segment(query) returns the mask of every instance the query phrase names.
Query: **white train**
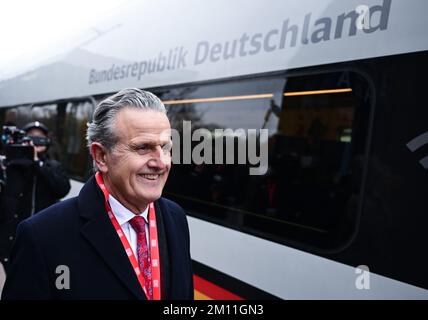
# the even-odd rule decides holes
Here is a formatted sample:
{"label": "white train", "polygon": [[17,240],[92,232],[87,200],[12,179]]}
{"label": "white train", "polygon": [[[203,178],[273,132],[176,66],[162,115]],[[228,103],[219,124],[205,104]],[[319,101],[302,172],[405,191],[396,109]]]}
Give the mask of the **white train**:
{"label": "white train", "polygon": [[264,176],[249,176],[247,165],[215,165],[175,164],[163,195],[180,203],[187,210],[191,234],[191,252],[194,263],[196,297],[202,299],[254,299],[258,298],[305,299],[428,299],[428,259],[424,253],[427,247],[428,203],[428,161],[424,161],[428,132],[425,71],[428,65],[427,1],[374,0],[320,1],[189,1],[132,1],[111,17],[65,44],[34,58],[30,64],[11,65],[0,83],[0,123],[13,122],[20,126],[31,120],[41,120],[53,129],[53,137],[57,143],[52,150],[64,164],[73,180],[72,197],[91,173],[91,165],[84,137],[87,123],[97,102],[104,97],[125,87],[139,87],[156,93],[168,106],[173,126],[189,119],[200,128],[269,129],[269,169]]}

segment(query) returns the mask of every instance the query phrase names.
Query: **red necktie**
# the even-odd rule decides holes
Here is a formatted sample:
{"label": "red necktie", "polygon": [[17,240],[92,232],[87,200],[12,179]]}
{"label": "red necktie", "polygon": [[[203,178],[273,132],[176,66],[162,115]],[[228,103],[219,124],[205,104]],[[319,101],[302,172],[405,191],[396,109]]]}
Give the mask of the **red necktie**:
{"label": "red necktie", "polygon": [[145,286],[149,296],[149,300],[153,300],[152,279],[150,260],[150,252],[147,244],[146,231],[146,222],[144,218],[140,216],[136,216],[129,221],[129,222],[135,231],[137,235],[137,257],[140,270],[143,274]]}

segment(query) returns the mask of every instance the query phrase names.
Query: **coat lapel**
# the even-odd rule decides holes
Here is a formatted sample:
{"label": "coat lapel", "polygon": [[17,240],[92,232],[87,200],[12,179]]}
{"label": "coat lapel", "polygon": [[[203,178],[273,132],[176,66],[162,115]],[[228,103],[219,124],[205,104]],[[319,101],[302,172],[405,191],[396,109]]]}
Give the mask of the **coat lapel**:
{"label": "coat lapel", "polygon": [[122,244],[108,216],[104,207],[104,197],[95,180],[92,176],[82,189],[78,197],[79,211],[81,216],[87,220],[82,226],[81,231],[84,238],[89,242],[99,255],[118,278],[138,299],[147,299],[139,283],[138,279],[126,254]]}

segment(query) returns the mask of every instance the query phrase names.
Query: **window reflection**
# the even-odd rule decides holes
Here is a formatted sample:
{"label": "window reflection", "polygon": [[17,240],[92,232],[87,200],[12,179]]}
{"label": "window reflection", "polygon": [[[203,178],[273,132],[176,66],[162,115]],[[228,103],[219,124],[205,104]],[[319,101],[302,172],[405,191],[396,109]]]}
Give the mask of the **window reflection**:
{"label": "window reflection", "polygon": [[[235,129],[269,129],[269,166],[266,174],[259,176],[249,176],[249,164],[236,164],[239,141],[235,139],[235,164],[174,164],[166,188],[166,194],[180,201],[189,212],[195,216],[277,241],[289,241],[319,248],[334,248],[349,238],[355,225],[361,186],[362,167],[365,149],[369,109],[367,98],[369,94],[366,82],[356,74],[347,71],[328,74],[288,78],[285,90],[274,85],[272,80],[233,83],[177,89],[161,94],[162,100],[166,101],[173,127],[179,130],[183,120],[192,120],[192,129],[205,128],[211,131],[227,128]],[[283,97],[281,106],[272,105],[272,99],[278,89]],[[216,140],[223,138],[214,136],[211,143],[215,154]],[[193,147],[200,142],[193,142]]]}
{"label": "window reflection", "polygon": [[64,155],[64,164],[71,176],[80,180],[84,180],[88,176],[90,167],[89,162],[89,155],[85,136],[88,122],[90,122],[93,110],[92,104],[88,102],[74,102],[66,104],[64,131],[62,145],[62,151]]}

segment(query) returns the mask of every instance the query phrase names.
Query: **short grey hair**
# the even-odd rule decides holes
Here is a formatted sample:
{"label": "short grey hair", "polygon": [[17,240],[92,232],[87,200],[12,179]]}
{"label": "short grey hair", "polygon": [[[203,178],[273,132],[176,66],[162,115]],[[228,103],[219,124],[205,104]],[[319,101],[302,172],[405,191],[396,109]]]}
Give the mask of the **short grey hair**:
{"label": "short grey hair", "polygon": [[98,104],[94,111],[92,122],[88,124],[86,137],[87,141],[87,145],[90,149],[92,142],[98,142],[110,151],[113,149],[116,144],[118,139],[114,131],[114,121],[119,111],[125,108],[134,108],[143,110],[158,111],[166,114],[166,109],[164,105],[158,97],[152,93],[147,91],[141,90],[137,88],[128,88],[122,90],[103,100]]}

